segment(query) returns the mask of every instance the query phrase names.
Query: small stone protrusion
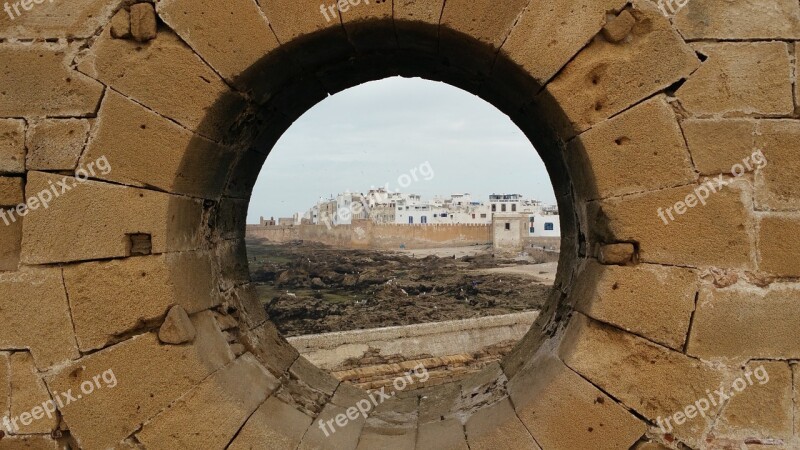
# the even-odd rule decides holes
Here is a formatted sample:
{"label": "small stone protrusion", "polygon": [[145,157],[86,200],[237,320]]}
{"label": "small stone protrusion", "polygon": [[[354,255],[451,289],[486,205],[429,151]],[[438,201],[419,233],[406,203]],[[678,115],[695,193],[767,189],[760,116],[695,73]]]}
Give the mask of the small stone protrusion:
{"label": "small stone protrusion", "polygon": [[176,345],[186,343],[194,340],[196,333],[195,329],[186,311],[181,306],[177,305],[172,307],[168,313],[164,322],[159,330],[158,336],[160,341],[164,343]]}
{"label": "small stone protrusion", "polygon": [[619,15],[610,19],[602,30],[602,33],[606,40],[615,43],[622,42],[629,34],[636,22],[636,21],[632,14],[627,10],[623,10]]}
{"label": "small stone protrusion", "polygon": [[238,343],[230,345],[230,348],[233,353],[236,357],[238,357],[245,353],[247,351],[243,344],[239,344],[241,343]]}
{"label": "small stone protrusion", "polygon": [[599,263],[607,265],[625,265],[633,262],[635,254],[635,246],[631,243],[618,243],[616,244],[604,245],[600,247],[598,257]]}
{"label": "small stone protrusion", "polygon": [[111,34],[113,38],[120,39],[127,39],[131,37],[130,18],[130,14],[126,9],[122,9],[113,16],[111,23]]}
{"label": "small stone protrusion", "polygon": [[130,27],[131,33],[134,39],[139,42],[146,42],[154,39],[157,35],[157,25],[155,9],[151,3],[138,3],[130,7]]}

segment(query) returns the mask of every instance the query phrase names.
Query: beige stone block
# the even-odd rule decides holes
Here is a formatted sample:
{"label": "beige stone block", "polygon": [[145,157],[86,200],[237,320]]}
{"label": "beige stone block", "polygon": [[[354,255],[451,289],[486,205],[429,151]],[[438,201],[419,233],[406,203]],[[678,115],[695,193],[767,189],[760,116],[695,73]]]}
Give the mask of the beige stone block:
{"label": "beige stone block", "polygon": [[[35,264],[121,257],[129,256],[130,234],[150,234],[152,244],[152,253],[160,253],[193,250],[199,246],[199,231],[203,209],[200,201],[158,192],[91,181],[79,183],[73,178],[38,172],[29,172],[26,188],[27,196],[34,195],[56,186],[59,196],[53,200],[48,209],[28,210],[23,231],[22,258],[26,264]],[[71,188],[62,193],[61,182],[65,182]]]}
{"label": "beige stone block", "polygon": [[[745,207],[752,202],[748,182],[733,181],[715,192],[709,194],[704,207],[695,197],[703,185],[693,185],[666,189],[654,192],[604,200],[589,205],[591,221],[594,225],[593,231],[601,242],[638,242],[639,262],[700,266],[706,265],[734,268],[752,268],[751,254],[752,248],[750,233],[754,226],[752,217]],[[692,208],[686,206],[686,200],[696,205]],[[719,185],[712,180],[715,189]],[[670,220],[670,213],[675,220]]]}
{"label": "beige stone block", "polygon": [[32,269],[28,268],[19,272],[0,274],[0,312],[0,348],[29,348],[37,367],[42,369],[77,358],[79,354],[77,349],[60,268]]}
{"label": "beige stone block", "polygon": [[[691,74],[700,64],[691,47],[687,46],[654,4],[641,0],[635,0],[630,11],[636,21],[628,38],[620,43],[612,43],[602,39],[596,39],[577,55],[547,86],[546,91],[537,97],[544,110],[554,114],[554,125],[561,134],[567,136],[579,133],[608,118],[628,108],[641,100]],[[631,74],[637,74],[637,83],[630,83]],[[562,116],[567,123],[562,123]]]}
{"label": "beige stone block", "polygon": [[598,256],[598,260],[601,264],[608,265],[626,265],[634,262],[635,254],[635,245],[628,243],[615,244],[603,245],[599,247]]}
{"label": "beige stone block", "polygon": [[619,15],[608,20],[608,21],[602,30],[603,37],[610,42],[617,43],[625,39],[629,34],[636,22],[636,21],[632,14],[627,10],[623,10]]}
{"label": "beige stone block", "polygon": [[457,419],[447,419],[438,421],[425,423],[420,425],[418,431],[416,447],[417,450],[469,450],[463,425]]}
{"label": "beige stone block", "polygon": [[309,427],[302,440],[300,445],[296,450],[323,450],[332,448],[346,450],[354,450],[358,446],[360,437],[365,423],[363,416],[359,415],[353,420],[344,421],[340,418],[340,422],[347,424],[343,427],[336,425],[336,416],[342,416],[346,418],[346,408],[328,403],[323,409],[317,418]]}
{"label": "beige stone block", "polygon": [[328,395],[332,396],[339,386],[340,382],[329,373],[315,366],[304,357],[300,356],[295,361],[289,369],[289,373],[313,389],[323,392]]}
{"label": "beige stone block", "polygon": [[734,5],[712,0],[691,0],[675,14],[674,22],[686,39],[714,39],[737,40],[764,39],[800,39],[800,6],[792,0],[748,1],[738,2]]}
{"label": "beige stone block", "polygon": [[734,165],[741,163],[743,159],[749,158],[756,149],[756,121],[749,119],[686,119],[681,124],[696,168],[703,175],[730,174]]}
{"label": "beige stone block", "polygon": [[481,408],[467,420],[465,426],[468,445],[471,450],[506,448],[540,450],[540,448],[524,425],[517,416],[509,399],[505,398],[491,406]]}
{"label": "beige stone block", "polygon": [[[140,428],[143,423],[156,415],[220,368],[232,361],[232,355],[222,334],[216,326],[212,313],[201,313],[192,318],[198,333],[193,345],[179,346],[161,345],[153,333],[136,336],[125,342],[92,354],[69,366],[63,367],[46,380],[51,391],[80,393],[80,383],[89,378],[110,371],[118,383],[113,388],[106,386],[61,409],[64,419],[69,425],[71,434],[83,448],[107,448],[113,446]],[[214,414],[210,414],[203,422],[214,418]]]}
{"label": "beige stone block", "polygon": [[90,38],[103,26],[107,23],[122,2],[121,0],[72,0],[68,2],[54,0],[36,2],[28,12],[20,8],[21,15],[12,22],[7,19],[6,13],[3,13],[3,26],[0,30],[0,39],[35,39],[40,41],[45,39],[64,38],[74,39]]}
{"label": "beige stone block", "polygon": [[[561,344],[560,355],[566,365],[624,405],[655,423],[659,418],[667,418],[708,395],[705,391],[718,389],[727,375],[713,366],[638,337],[600,323],[578,313],[573,316]],[[673,428],[665,424],[665,430],[690,446],[696,446],[708,430],[711,419],[719,412],[713,409],[704,417],[696,417]]]}
{"label": "beige stone block", "polygon": [[800,210],[800,163],[797,156],[800,151],[800,121],[794,120],[764,120],[758,122],[756,133],[756,148],[762,151],[765,162],[758,160],[764,167],[756,172],[756,188],[755,193],[757,207],[768,210]]}
{"label": "beige stone block", "polygon": [[793,359],[800,358],[800,338],[796,331],[800,325],[800,314],[795,313],[798,308],[797,299],[800,292],[797,287],[790,284],[774,283],[767,289],[762,289],[751,286],[736,286],[722,290],[709,287],[701,288],[687,349],[688,354],[706,359],[724,359],[738,362],[756,358],[785,359]]}
{"label": "beige stone block", "polygon": [[[9,393],[11,388],[11,370],[9,354],[5,352],[0,352],[0,417],[4,417],[8,415],[10,411],[10,397]],[[0,426],[0,430],[5,430],[5,428]]]}
{"label": "beige stone block", "polygon": [[46,386],[36,368],[31,354],[27,352],[17,352],[10,355],[9,359],[11,371],[11,385],[13,389],[11,393],[11,405],[9,418],[20,418],[17,423],[19,427],[14,434],[49,434],[55,430],[58,425],[58,419],[53,411],[45,412],[42,405],[52,400]]}
{"label": "beige stone block", "polygon": [[427,0],[425,1],[402,1],[394,3],[394,21],[398,44],[402,48],[415,48],[427,51],[435,51],[438,47],[438,28],[444,5],[444,0]]}
{"label": "beige stone block", "polygon": [[398,434],[378,431],[370,428],[365,428],[358,443],[357,450],[383,449],[404,450],[411,450],[415,449],[416,441],[416,430],[404,430]]}
{"label": "beige stone block", "polygon": [[377,49],[397,47],[396,35],[393,20],[393,1],[348,2],[339,2],[339,14],[350,41],[357,51],[368,51]]}
{"label": "beige stone block", "polygon": [[694,44],[694,48],[708,58],[675,94],[685,109],[694,115],[745,114],[762,114],[787,115],[793,112],[791,69],[788,48],[785,43],[777,42],[726,42],[728,43]]}
{"label": "beige stone block", "polygon": [[144,2],[135,4],[130,7],[130,21],[131,33],[134,39],[139,42],[146,42],[156,38],[157,34],[157,23],[155,10],[152,4]]}
{"label": "beige stone block", "polygon": [[89,120],[71,119],[46,119],[32,122],[28,130],[27,143],[28,152],[26,162],[28,170],[55,171],[71,171],[77,168],[79,158],[83,151],[90,128]]}
{"label": "beige stone block", "polygon": [[793,215],[769,215],[761,217],[759,224],[759,269],[766,272],[780,276],[800,277],[800,256],[792,239],[786,238],[800,235],[800,217]]}
{"label": "beige stone block", "polygon": [[459,383],[449,383],[449,384],[437,386],[431,389],[431,392],[427,392],[420,396],[419,413],[419,422],[424,423],[438,421],[443,417],[452,417],[452,411],[455,405],[461,398],[461,387]]}
{"label": "beige stone block", "polygon": [[136,434],[137,438],[145,447],[157,449],[192,448],[225,448],[253,413],[280,384],[252,355],[246,354],[227,366],[219,370],[165,410],[144,424],[143,429]]}
{"label": "beige stone block", "polygon": [[695,298],[698,288],[698,280],[696,272],[687,269],[644,264],[633,267],[604,266],[589,262],[579,277],[570,295],[577,310],[597,320],[608,323],[678,351],[682,351],[689,328],[692,313],[695,306]]}
{"label": "beige stone block", "polygon": [[534,359],[527,371],[509,382],[509,393],[519,418],[542,448],[597,449],[628,448],[646,432],[646,425],[614,400],[572,371],[554,356],[546,355]]}
{"label": "beige stone block", "polygon": [[211,261],[209,255],[204,253],[186,252],[182,253],[71,265],[64,268],[64,275],[79,345],[85,351],[102,348],[139,327],[159,322],[173,305],[180,305],[191,314],[210,308],[219,303],[220,299],[213,281]]}
{"label": "beige stone block", "polygon": [[226,301],[237,310],[239,325],[242,330],[250,330],[263,324],[267,319],[266,312],[261,302],[255,285],[248,282],[248,284],[235,287],[234,289],[223,294]]}
{"label": "beige stone block", "polygon": [[[0,117],[87,116],[95,113],[103,91],[102,85],[86,76],[71,69],[70,64],[75,55],[78,43],[68,44],[60,43],[4,43],[0,48]],[[24,157],[19,163],[24,163]]]}
{"label": "beige stone block", "polygon": [[[0,173],[5,174],[21,174],[25,172],[25,122],[21,120],[11,119],[0,119]],[[0,96],[4,95],[0,93]]]}
{"label": "beige stone block", "polygon": [[207,198],[216,198],[221,194],[231,164],[235,155],[233,150],[192,133],[169,120],[114,92],[109,92],[103,102],[93,135],[82,158],[82,166],[105,156],[112,169],[106,173],[98,173],[96,178],[139,187],[155,187],[169,192]]}
{"label": "beige stone block", "polygon": [[[20,259],[23,223],[23,219],[17,219],[11,222],[11,217],[12,211],[0,208],[0,271],[14,271],[18,268]],[[8,224],[4,223],[8,220]]]}
{"label": "beige stone block", "polygon": [[131,37],[131,25],[130,21],[131,17],[129,12],[125,9],[121,9],[111,18],[111,37],[118,39],[127,39]]}
{"label": "beige stone block", "polygon": [[0,176],[0,206],[13,207],[25,202],[23,191],[24,187],[24,180],[20,177],[4,177]]}
{"label": "beige stone block", "polygon": [[299,354],[295,348],[291,346],[279,332],[272,322],[268,321],[262,325],[244,334],[242,338],[242,344],[252,353],[275,375],[279,377],[282,376],[299,356]]}
{"label": "beige stone block", "polygon": [[734,439],[743,441],[756,439],[790,441],[793,435],[793,399],[792,370],[787,362],[754,361],[746,365],[743,373],[739,374],[729,390],[731,394],[731,398],[720,415],[713,432],[716,437]]}
{"label": "beige stone block", "polygon": [[108,85],[118,92],[175,121],[187,128],[209,138],[219,141],[238,118],[245,105],[243,98],[232,91],[216,73],[209,67],[176,35],[165,30],[158,34],[158,38],[144,44],[128,40],[112,39],[110,30],[106,30],[78,60],[78,70]]}
{"label": "beige stone block", "polygon": [[57,450],[62,449],[58,442],[49,436],[34,435],[32,436],[7,436],[3,438],[2,444],[3,450]]}
{"label": "beige stone block", "polygon": [[291,406],[284,403],[274,397],[270,397],[255,411],[233,441],[227,448],[231,450],[252,450],[262,448],[268,442],[270,449],[281,450],[295,450],[299,445],[304,434],[312,422],[312,418],[305,415]]}
{"label": "beige stone block", "polygon": [[163,343],[176,345],[190,342],[196,337],[196,332],[186,312],[180,305],[175,305],[169,311],[165,319],[158,332],[159,340]]}
{"label": "beige stone block", "polygon": [[566,152],[567,162],[574,171],[573,180],[579,193],[586,198],[602,198],[652,190],[690,183],[698,178],[692,168],[690,157],[673,109],[663,96],[658,96],[592,128],[570,142]]}

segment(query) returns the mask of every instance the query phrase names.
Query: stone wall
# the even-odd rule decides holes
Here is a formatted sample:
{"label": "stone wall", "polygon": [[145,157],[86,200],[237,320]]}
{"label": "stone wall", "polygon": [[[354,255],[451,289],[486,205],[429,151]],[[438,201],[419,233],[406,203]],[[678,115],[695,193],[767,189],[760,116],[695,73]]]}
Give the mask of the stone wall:
{"label": "stone wall", "polygon": [[[324,18],[317,0],[162,0],[154,4],[132,0],[75,0],[67,2],[23,2],[13,16],[0,15],[0,215],[16,214],[0,227],[0,410],[19,424],[0,435],[2,448],[193,448],[470,449],[799,448],[800,256],[796,245],[800,224],[800,129],[796,56],[800,33],[800,4],[795,0],[687,1],[609,0],[447,0],[364,2]],[[508,115],[533,142],[548,169],[558,200],[563,235],[559,275],[550,301],[530,331],[507,358],[455,386],[391,400],[327,437],[318,425],[341,417],[365,395],[300,357],[263,314],[248,278],[244,238],[247,204],[259,171],[275,141],[306,110],[327,96],[368,81],[396,75],[417,76],[449,83],[481,97]],[[65,405],[63,395],[109,370],[119,382]],[[742,378],[747,386],[731,398],[713,402],[702,415],[688,409],[722,386],[737,386]],[[57,397],[55,415],[32,409]],[[769,164],[742,164],[760,149]],[[763,366],[771,380],[761,385],[752,375]],[[33,196],[28,210],[14,206]]]}

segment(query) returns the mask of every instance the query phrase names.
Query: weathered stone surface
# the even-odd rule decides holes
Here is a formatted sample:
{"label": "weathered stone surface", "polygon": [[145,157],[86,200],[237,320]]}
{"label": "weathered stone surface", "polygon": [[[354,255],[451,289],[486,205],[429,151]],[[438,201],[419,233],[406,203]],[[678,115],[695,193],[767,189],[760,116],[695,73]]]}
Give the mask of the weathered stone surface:
{"label": "weathered stone surface", "polygon": [[175,305],[169,311],[165,319],[158,332],[159,340],[163,343],[176,345],[191,342],[196,337],[196,332],[187,313],[180,305]]}
{"label": "weathered stone surface", "polygon": [[57,450],[62,448],[57,441],[48,436],[34,435],[32,436],[7,436],[2,439],[3,450]]}
{"label": "weathered stone surface", "polygon": [[71,119],[46,119],[32,122],[28,128],[27,143],[28,152],[26,160],[27,170],[58,171],[71,171],[76,169],[79,158],[83,151],[90,128],[89,120]]}
{"label": "weathered stone surface", "polygon": [[0,206],[13,207],[21,203],[24,203],[23,184],[24,180],[20,177],[4,177],[0,176]]}
{"label": "weathered stone surface", "polygon": [[238,286],[224,294],[228,304],[235,308],[238,315],[238,324],[242,330],[249,330],[262,325],[267,319],[266,312],[261,302],[256,286],[253,284],[247,284]]}
{"label": "weathered stone surface", "polygon": [[[106,23],[122,2],[121,0],[75,0],[68,2],[42,0],[38,2],[20,2],[20,16],[11,21],[3,14],[3,25],[0,29],[0,39],[34,39],[38,40],[60,38],[90,38]],[[23,8],[26,3],[32,6],[28,11]]]}
{"label": "weathered stone surface", "polygon": [[131,37],[131,22],[130,24],[131,17],[129,12],[125,9],[120,9],[112,18],[110,23],[111,29],[111,37],[118,39],[126,39]]}
{"label": "weathered stone surface", "polygon": [[[76,179],[38,172],[29,172],[26,191],[29,196],[47,190],[63,181],[73,187],[55,199],[46,210],[42,208],[28,211],[23,232],[23,262],[31,264],[74,261],[129,256],[127,235],[145,233],[152,236],[152,252],[157,253],[193,250],[198,246],[198,230],[201,221],[202,205],[199,201],[158,192],[89,181],[77,184]],[[68,242],[60,238],[67,235],[72,237]]]}
{"label": "weathered stone surface", "polygon": [[738,379],[730,390],[733,394],[721,414],[713,430],[715,437],[735,439],[743,441],[756,439],[790,441],[793,435],[793,393],[792,370],[787,362],[756,361],[745,365],[743,374],[738,374]]}
{"label": "weathered stone surface", "polygon": [[703,175],[730,174],[733,166],[741,163],[743,159],[750,157],[756,148],[756,121],[749,119],[688,119],[681,123],[695,167]]}
{"label": "weathered stone surface", "polygon": [[467,420],[465,427],[469,448],[473,450],[483,449],[490,450],[498,448],[507,448],[541,450],[529,432],[517,416],[510,401],[506,398],[489,407],[485,407],[479,410]]}
{"label": "weathered stone surface", "polygon": [[698,288],[697,272],[682,268],[657,266],[644,264],[633,267],[604,266],[590,262],[579,277],[570,295],[574,302],[577,310],[597,320],[611,324],[681,352],[689,329],[691,316],[695,306],[695,298]]}
{"label": "weathered stone surface", "polygon": [[609,41],[615,43],[617,43],[625,39],[629,34],[636,22],[635,18],[627,10],[623,10],[620,14],[613,18],[609,19],[602,31],[603,37]]}
{"label": "weathered stone surface", "polygon": [[[691,48],[684,43],[655,5],[644,0],[635,0],[630,11],[636,21],[629,37],[622,43],[612,43],[602,39],[596,39],[582,51],[547,85],[546,91],[539,95],[539,100],[546,111],[554,111],[555,117],[551,120],[560,120],[562,110],[568,123],[555,123],[556,128],[564,135],[572,135],[584,131],[593,125],[618,113],[650,95],[690,75],[699,66],[699,61]],[[633,86],[629,81],[632,72],[637,74],[637,83]]]}
{"label": "weathered stone surface", "polygon": [[227,171],[234,157],[233,150],[192,133],[169,120],[114,92],[108,92],[100,110],[100,116],[81,162],[85,164],[105,156],[112,168],[108,173],[99,173],[97,178],[140,187],[153,186],[168,192],[214,199],[220,195],[226,179]]}
{"label": "weathered stone surface", "polygon": [[33,358],[29,352],[17,352],[11,354],[9,358],[11,373],[10,381],[12,386],[11,405],[9,418],[19,418],[14,434],[50,434],[58,426],[58,419],[53,412],[45,413],[42,406],[45,402],[50,401],[51,397],[34,364]]}
{"label": "weathered stone surface", "polygon": [[380,432],[374,429],[365,427],[358,443],[357,450],[384,449],[411,450],[415,449],[416,437],[416,430],[405,430],[398,434],[386,432]]}
{"label": "weathered stone surface", "polygon": [[24,173],[25,169],[25,157],[26,153],[25,146],[25,122],[21,120],[11,119],[0,119],[0,173],[5,174],[17,174]]}
{"label": "weathered stone surface", "polygon": [[[171,406],[147,422],[136,436],[139,441],[148,448],[161,449],[188,448],[225,448],[253,413],[280,384],[252,355],[246,354],[212,375]],[[206,424],[200,428],[196,425],[201,423]]]}
{"label": "weathered stone surface", "polygon": [[[18,269],[20,259],[22,235],[23,219],[18,219],[12,222],[9,217],[13,211],[0,208],[0,271],[13,271]],[[8,225],[4,222],[8,219]]]}
{"label": "weathered stone surface", "polygon": [[793,359],[800,358],[800,337],[796,332],[800,322],[800,314],[795,314],[798,309],[797,300],[800,291],[796,286],[774,283],[767,289],[761,289],[751,286],[736,286],[722,290],[705,287],[701,289],[687,348],[688,354],[706,359],[729,359],[735,362],[758,358],[770,358]]}
{"label": "weathered stone surface", "polygon": [[340,16],[350,41],[357,51],[367,51],[385,48],[393,48],[397,46],[396,34],[394,30],[393,19],[393,1],[365,1],[357,3],[349,2],[338,2]]}
{"label": "weathered stone surface", "polygon": [[289,344],[276,328],[272,322],[268,321],[262,325],[244,334],[242,342],[248,350],[252,353],[276,376],[281,377],[289,368],[299,356],[297,350]]}
{"label": "weathered stone surface", "polygon": [[[561,345],[560,354],[566,365],[634,411],[655,422],[660,418],[667,418],[707,396],[706,390],[718,389],[726,375],[710,365],[595,321],[580,314],[573,316]],[[697,417],[680,425],[664,428],[689,445],[696,445],[707,430],[710,419]],[[718,410],[713,409],[706,413],[708,418],[715,417]]]}
{"label": "weathered stone surface", "polygon": [[556,356],[540,356],[532,362],[529,370],[509,382],[509,393],[519,418],[539,445],[544,449],[555,448],[585,449],[592,448],[628,448],[646,432],[646,425],[609,397],[567,367]]}
{"label": "weathered stone surface", "polygon": [[634,262],[635,252],[635,248],[633,244],[629,243],[620,243],[614,244],[603,245],[599,247],[598,256],[598,260],[601,264],[608,265],[626,265]]}
{"label": "weathered stone surface", "polygon": [[689,183],[697,179],[691,164],[691,159],[673,109],[662,95],[632,108],[609,120],[601,123],[569,142],[566,153],[567,161],[574,173],[572,178],[579,193],[586,198],[602,198],[658,189]]}
{"label": "weathered stone surface", "polygon": [[800,256],[792,240],[785,238],[789,236],[796,236],[800,231],[800,217],[793,215],[769,215],[761,218],[759,222],[759,268],[763,271],[781,276],[800,277]]}
{"label": "weathered stone surface", "polygon": [[791,69],[787,44],[779,42],[750,42],[738,43],[724,43],[694,44],[694,48],[708,58],[676,93],[681,105],[691,113],[698,115],[727,114],[789,114],[793,113]]}
{"label": "weathered stone surface", "polygon": [[295,450],[299,445],[304,434],[312,422],[312,418],[307,416],[294,408],[282,402],[273,396],[267,399],[252,415],[233,441],[227,448],[231,450],[240,450],[255,449],[263,447],[265,443],[269,443],[269,448],[277,450]]}
{"label": "weathered stone surface", "polygon": [[438,27],[444,4],[444,0],[431,0],[429,1],[402,1],[394,3],[393,8],[394,23],[397,35],[398,46],[402,48],[416,48],[428,51],[435,51],[438,47]]}
{"label": "weathered stone surface", "polygon": [[[10,410],[10,392],[11,386],[10,382],[11,378],[11,370],[9,354],[5,352],[0,352],[0,414],[3,417],[7,416]],[[0,425],[0,431],[6,431],[5,426]]]}
{"label": "weathered stone surface", "polygon": [[419,426],[416,447],[417,450],[468,450],[468,447],[464,428],[460,421],[453,419],[449,419],[425,423]]}
{"label": "weathered stone surface", "polygon": [[748,1],[729,4],[712,0],[691,0],[676,14],[674,20],[682,35],[689,39],[726,39],[730,40],[767,39],[800,39],[800,5],[792,0]]}
{"label": "weathered stone surface", "polygon": [[141,42],[146,42],[156,38],[157,34],[157,24],[156,15],[154,7],[151,3],[138,3],[130,6],[130,24],[131,34],[136,41]]}
{"label": "weathered stone surface", "polygon": [[[114,388],[104,387],[61,409],[65,421],[69,424],[72,435],[83,448],[105,448],[113,446],[141,427],[142,423],[156,415],[220,368],[232,361],[232,355],[222,334],[216,326],[212,313],[201,313],[192,318],[197,331],[197,337],[192,345],[182,346],[165,346],[160,344],[154,333],[139,335],[127,341],[83,358],[70,366],[63,367],[46,380],[50,391],[66,392],[71,388],[75,393],[80,392],[80,383],[94,376],[111,370],[118,383]],[[205,420],[215,419],[222,415],[210,414]]]}
{"label": "weathered stone surface", "polygon": [[[594,230],[601,242],[637,242],[639,246],[639,261],[645,262],[699,266],[704,265],[728,267],[752,268],[750,233],[753,228],[752,217],[744,207],[751,202],[748,184],[734,181],[715,194],[710,194],[705,206],[697,202],[694,208],[685,207],[685,199],[695,193],[696,185],[666,189],[655,192],[605,200],[591,205],[591,223],[596,224]],[[683,215],[676,214],[676,202],[684,202]],[[670,221],[666,209],[670,208],[675,221]],[[659,217],[659,207],[665,218]]]}
{"label": "weathered stone surface", "polygon": [[800,151],[800,121],[794,120],[764,120],[758,122],[755,141],[755,147],[763,152],[765,161],[763,168],[757,172],[755,196],[756,203],[759,208],[767,210],[800,210],[800,163],[797,156]]}
{"label": "weathered stone surface", "polygon": [[19,43],[5,43],[0,48],[0,117],[86,116],[94,113],[102,94],[102,85],[71,69],[69,64],[78,48],[74,44],[52,43],[23,44]]}
{"label": "weathered stone surface", "polygon": [[347,409],[328,403],[320,414],[307,430],[297,450],[323,450],[331,448],[346,450],[354,450],[358,445],[360,436],[366,420],[359,414],[355,419],[346,421],[339,419],[347,426],[336,426],[336,417],[346,417]]}
{"label": "weathered stone surface", "polygon": [[339,385],[341,383],[328,372],[320,369],[311,363],[304,357],[300,356],[292,365],[289,370],[290,374],[303,382],[313,389],[320,391],[332,396]]}
{"label": "weathered stone surface", "polygon": [[60,268],[34,269],[29,268],[15,273],[0,274],[0,292],[4,292],[0,299],[0,321],[3,325],[0,329],[0,348],[29,348],[36,363],[37,368],[42,369],[77,358],[79,354],[76,345]]}
{"label": "weathered stone surface", "polygon": [[[133,41],[113,39],[107,29],[95,42],[91,49],[78,59],[78,70],[108,85],[123,95],[127,96],[160,114],[174,120],[185,127],[215,140],[220,140],[238,117],[245,104],[241,96],[232,92],[222,79],[173,33],[164,31],[159,34],[157,39],[144,44]],[[144,84],[142,80],[153,80]],[[214,113],[209,112],[214,107]]]}

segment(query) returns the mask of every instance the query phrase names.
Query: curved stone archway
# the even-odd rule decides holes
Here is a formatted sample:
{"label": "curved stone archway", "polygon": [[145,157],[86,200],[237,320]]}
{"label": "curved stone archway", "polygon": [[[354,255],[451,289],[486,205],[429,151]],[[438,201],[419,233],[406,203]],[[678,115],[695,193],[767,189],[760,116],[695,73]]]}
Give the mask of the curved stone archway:
{"label": "curved stone archway", "polygon": [[[796,299],[800,264],[790,242],[800,224],[794,147],[797,135],[793,40],[800,38],[800,6],[794,1],[757,1],[731,6],[693,0],[681,8],[639,0],[572,0],[563,2],[455,0],[361,2],[338,11],[304,0],[161,0],[153,4],[83,0],[71,10],[39,3],[0,32],[0,130],[0,203],[10,224],[0,224],[0,379],[0,413],[19,421],[5,426],[0,447],[73,445],[82,448],[546,448],[790,448],[797,446],[794,363],[800,356]],[[356,407],[373,402],[363,391],[341,383],[297,355],[266,317],[249,282],[243,238],[246,208],[257,175],[274,143],[295,119],[324,97],[361,83],[394,75],[422,77],[451,84],[486,99],[513,119],[535,145],[549,170],[562,213],[564,240],[556,287],[537,323],[504,361],[458,384],[388,399],[361,415]],[[29,211],[10,209],[33,196]]]}

